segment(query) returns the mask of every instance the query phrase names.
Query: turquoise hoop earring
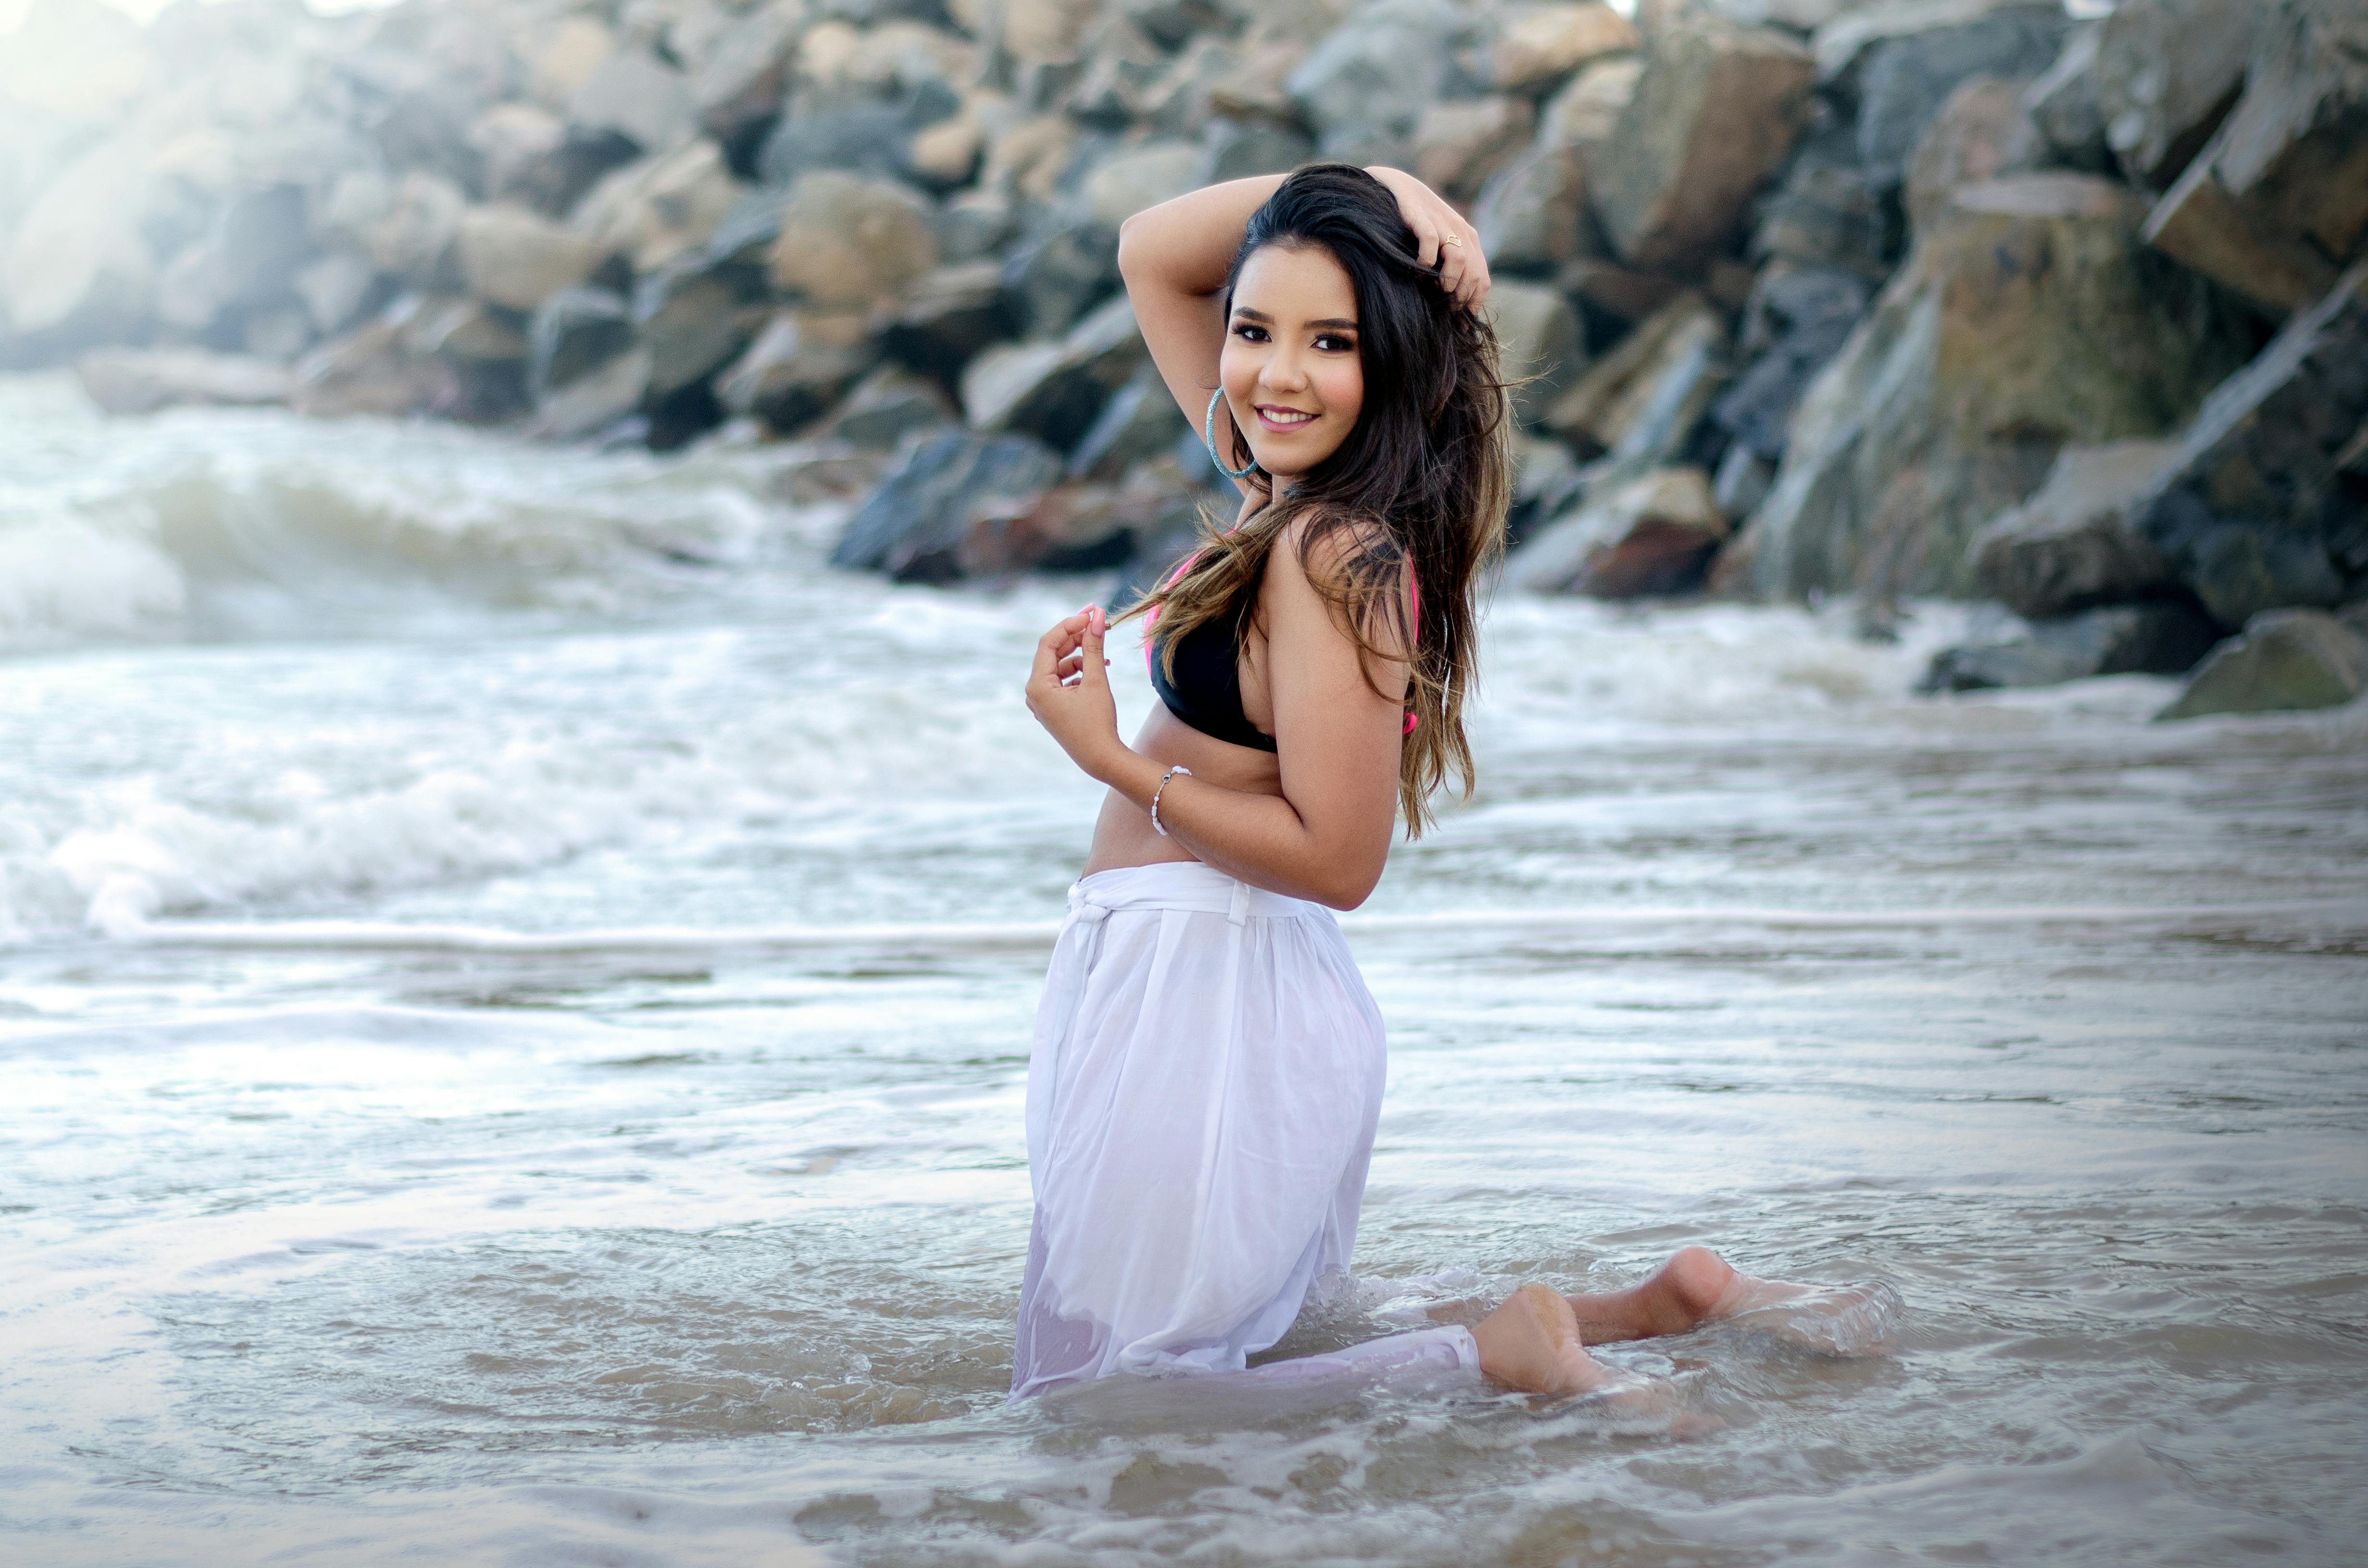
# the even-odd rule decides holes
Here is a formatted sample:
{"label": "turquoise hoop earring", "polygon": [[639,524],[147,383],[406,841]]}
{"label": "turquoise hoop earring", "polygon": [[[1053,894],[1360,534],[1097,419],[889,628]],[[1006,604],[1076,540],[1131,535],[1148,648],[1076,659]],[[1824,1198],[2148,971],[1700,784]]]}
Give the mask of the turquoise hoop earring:
{"label": "turquoise hoop earring", "polygon": [[1204,422],[1204,444],[1212,463],[1221,473],[1233,480],[1243,480],[1258,470],[1258,463],[1254,457],[1248,464],[1237,471],[1227,466],[1218,452],[1214,437],[1214,416],[1223,395],[1222,386],[1212,392]]}

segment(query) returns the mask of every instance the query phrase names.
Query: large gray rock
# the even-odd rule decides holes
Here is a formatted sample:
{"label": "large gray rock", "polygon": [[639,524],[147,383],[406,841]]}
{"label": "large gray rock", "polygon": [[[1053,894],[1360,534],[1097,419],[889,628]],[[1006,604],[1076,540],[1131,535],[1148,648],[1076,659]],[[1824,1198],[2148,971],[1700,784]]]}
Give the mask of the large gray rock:
{"label": "large gray rock", "polygon": [[951,403],[936,382],[893,365],[880,367],[858,383],[829,418],[828,435],[860,449],[891,451],[916,433],[951,427],[958,423],[958,415]]}
{"label": "large gray rock", "polygon": [[1036,240],[1015,246],[1005,263],[1005,284],[1011,298],[1016,301],[1030,330],[1042,335],[1061,334],[1119,287],[1117,232],[1087,220],[1060,225]]}
{"label": "large gray rock", "polygon": [[1749,249],[1754,260],[1807,267],[1842,269],[1878,283],[1889,275],[1884,205],[1854,159],[1846,163],[1818,154],[1815,146],[1796,160],[1781,186],[1768,197]]}
{"label": "large gray rock", "polygon": [[1858,67],[1858,139],[1861,163],[1879,188],[1897,184],[1928,125],[1957,85],[1974,76],[2032,79],[2049,69],[2058,58],[2068,26],[2062,5],[2047,0],[2044,3],[2002,6],[1953,26],[1941,26],[1886,38],[1871,47]]}
{"label": "large gray rock", "polygon": [[1804,128],[1815,73],[1809,51],[1770,29],[1737,29],[1717,22],[1688,20],[1660,37],[1599,165],[1589,171],[1594,208],[1617,252],[1634,266],[1682,270],[1701,267],[1729,245],[1742,227],[1748,200],[1784,161]]}
{"label": "large gray rock", "polygon": [[496,305],[520,312],[532,312],[554,292],[585,280],[604,252],[587,236],[523,207],[495,204],[473,208],[464,214],[455,241],[461,277],[472,293]]}
{"label": "large gray rock", "polygon": [[460,187],[440,176],[415,170],[393,184],[367,173],[342,176],[329,196],[328,227],[351,234],[379,270],[416,285],[433,286],[445,277],[448,260],[468,203]]}
{"label": "large gray rock", "polygon": [[939,252],[927,201],[905,186],[826,169],[803,176],[791,189],[782,206],[780,233],[771,250],[770,267],[774,286],[819,308],[859,309],[891,301],[938,265]]}
{"label": "large gray rock", "polygon": [[1090,312],[1060,339],[1000,346],[985,352],[966,369],[962,379],[962,403],[972,427],[986,431],[1016,430],[1032,435],[1064,451],[1076,446],[1093,425],[1107,402],[1144,359],[1145,352],[1131,303],[1122,296]]}
{"label": "large gray rock", "polygon": [[[1770,269],[1760,277],[1746,309],[1747,331],[1743,349],[1752,362],[1711,408],[1711,418],[1741,446],[1770,464],[1782,458],[1794,414],[1815,376],[1841,350],[1869,305],[1872,290],[1865,279],[1854,273],[1827,268]],[[1731,515],[1742,516],[1752,508],[1736,508]]]}
{"label": "large gray rock", "polygon": [[2368,231],[2368,10],[2352,0],[2280,0],[2259,19],[2244,94],[2214,139],[2159,204],[2147,227],[2148,239],[2181,262],[2282,314],[2316,299]]}
{"label": "large gray rock", "polygon": [[571,214],[571,224],[591,241],[601,255],[621,256],[636,273],[649,273],[677,262],[710,244],[726,219],[754,196],[729,173],[718,145],[702,138],[611,171],[592,187]]}
{"label": "large gray rock", "polygon": [[2273,608],[2339,605],[2368,587],[2368,485],[2345,467],[2360,430],[2368,424],[2368,262],[2362,262],[2316,307],[2294,317],[2260,357],[2214,392],[2185,435],[2162,483],[2143,506],[2139,526],[2210,610],[2232,629]]}
{"label": "large gray rock", "polygon": [[785,311],[775,315],[737,359],[718,376],[714,389],[722,404],[733,414],[757,418],[777,432],[792,433],[827,413],[877,357],[860,318],[805,315]]}
{"label": "large gray rock", "polygon": [[884,572],[899,581],[938,583],[956,581],[969,574],[967,554],[973,534],[1030,509],[1061,477],[1061,460],[1042,444],[1024,436],[951,432],[919,440],[908,450],[851,519],[829,559],[842,568]]}
{"label": "large gray rock", "polygon": [[1168,454],[1192,431],[1154,365],[1145,362],[1114,392],[1069,455],[1069,476],[1102,483],[1117,482],[1139,463]]}
{"label": "large gray rock", "polygon": [[903,175],[909,140],[916,128],[906,109],[889,102],[869,100],[845,106],[783,117],[770,132],[757,161],[758,174],[768,186],[788,185],[816,170],[833,169],[880,176]]}
{"label": "large gray rock", "polygon": [[651,354],[649,390],[653,399],[663,399],[702,381],[743,351],[768,318],[760,279],[740,268],[711,266],[700,259],[670,266],[636,282],[632,301],[636,338]]}
{"label": "large gray rock", "polygon": [[2130,179],[2158,189],[2171,182],[2203,146],[2232,107],[2245,79],[2256,19],[2265,8],[2259,0],[2124,0],[2102,24],[2095,66],[2096,91],[2107,141]]}
{"label": "large gray rock", "polygon": [[206,233],[178,255],[159,279],[156,304],[158,317],[168,324],[201,333],[231,312],[283,301],[292,293],[294,275],[314,249],[308,229],[305,193],[298,187],[283,184],[236,192],[223,204]]}
{"label": "large gray rock", "polygon": [[1153,141],[1121,152],[1099,165],[1087,176],[1080,191],[1085,216],[1095,224],[1113,231],[1136,213],[1198,187],[1203,154],[1196,144],[1179,141]]}
{"label": "large gray rock", "polygon": [[629,139],[646,153],[665,153],[690,139],[697,128],[697,104],[683,74],[643,50],[629,48],[618,51],[594,71],[567,100],[567,119],[572,127],[589,132],[612,131]]}
{"label": "large gray rock", "polygon": [[725,145],[748,135],[780,111],[805,15],[799,0],[771,0],[731,22],[716,37],[689,75],[689,88],[700,127]]}
{"label": "large gray rock", "polygon": [[1531,143],[1535,126],[1535,109],[1527,98],[1499,94],[1483,97],[1435,103],[1424,111],[1411,140],[1412,171],[1423,182],[1457,203],[1470,200],[1494,175]]}
{"label": "large gray rock", "polygon": [[1547,4],[1526,5],[1504,17],[1491,49],[1496,84],[1503,90],[1536,94],[1550,90],[1582,67],[1601,57],[1635,51],[1642,40],[1632,23],[1606,4]]}
{"label": "large gray rock", "polygon": [[85,393],[106,413],[118,415],[142,414],[175,405],[250,406],[286,403],[294,381],[287,367],[260,359],[188,349],[143,349],[114,348],[93,351],[77,361],[76,370]]}
{"label": "large gray rock", "polygon": [[2027,175],[1961,188],[1840,354],[1816,379],[1795,414],[1782,473],[1740,544],[1758,591],[1777,596],[1857,589],[1881,601],[1897,594],[1969,592],[1966,546],[1975,529],[2038,488],[2060,447],[2157,437],[2178,424],[2243,356],[2243,342],[2200,283],[2162,267],[2136,237],[2142,205],[2120,186],[2078,175]]}
{"label": "large gray rock", "polygon": [[1492,270],[1510,276],[1552,276],[1575,260],[1602,254],[1605,248],[1589,209],[1584,156],[1576,148],[1542,144],[1518,156],[1486,184],[1474,209],[1474,232]]}
{"label": "large gray rock", "polygon": [[1289,76],[1287,85],[1292,101],[1316,131],[1324,156],[1361,164],[1396,161],[1427,107],[1439,97],[1452,66],[1454,42],[1466,27],[1464,17],[1444,0],[1369,0],[1312,50]]}
{"label": "large gray rock", "polygon": [[542,301],[530,318],[528,333],[528,386],[537,403],[628,352],[635,344],[631,304],[623,296],[602,289],[571,288],[561,290]]}
{"label": "large gray rock", "polygon": [[2168,561],[2138,530],[2132,511],[2178,450],[2174,442],[2133,441],[2099,448],[2069,447],[2061,453],[2043,487],[2025,504],[2002,515],[1975,537],[1970,548],[1974,575],[1979,590],[2022,616],[2038,619],[2065,615],[2094,605],[2173,597],[2180,586]]}
{"label": "large gray rock", "polygon": [[2068,34],[2055,63],[2025,91],[2025,108],[2059,164],[2086,172],[2105,174],[2113,166],[2096,69],[2102,36],[2101,25],[2091,23],[2077,27]]}
{"label": "large gray rock", "polygon": [[948,386],[955,385],[964,366],[985,347],[1011,337],[1019,329],[1019,311],[1004,287],[1001,265],[991,259],[940,267],[914,281],[900,309],[882,331],[882,346],[888,357]]}
{"label": "large gray rock", "polygon": [[1546,526],[1508,559],[1506,580],[1526,591],[1572,593],[1598,598],[1621,599],[1689,593],[1701,587],[1710,558],[1728,535],[1728,524],[1714,505],[1708,474],[1691,467],[1646,472]]}
{"label": "large gray rock", "polygon": [[2036,168],[2048,162],[2046,145],[2024,108],[2024,83],[1992,77],[1975,77],[1957,86],[1927,129],[1908,165],[1903,199],[1913,229],[1929,227],[1960,187]]}
{"label": "large gray rock", "polygon": [[2355,699],[2368,680],[2368,644],[2335,617],[2306,608],[2265,612],[2248,622],[2243,634],[2219,645],[2195,672],[2183,694],[2156,717],[2163,722],[2216,715],[2315,710],[2339,706]]}
{"label": "large gray rock", "polygon": [[1544,426],[1589,454],[1602,453],[1618,464],[1659,463],[1676,456],[1728,375],[1728,334],[1719,312],[1700,296],[1689,293],[1677,299],[1634,329],[1613,350],[1597,361],[1545,411]]}
{"label": "large gray rock", "polygon": [[2041,687],[2099,676],[2129,674],[2173,675],[2187,672],[2220,636],[2216,625],[2192,607],[2176,601],[2100,608],[2036,623],[2006,639],[1950,648],[1937,654],[1917,688],[1926,693]]}
{"label": "large gray rock", "polygon": [[1562,392],[1587,368],[1587,355],[1582,326],[1568,301],[1553,288],[1505,279],[1494,284],[1486,305],[1500,343],[1503,376],[1512,385],[1511,401],[1516,418],[1525,424],[1536,424]]}

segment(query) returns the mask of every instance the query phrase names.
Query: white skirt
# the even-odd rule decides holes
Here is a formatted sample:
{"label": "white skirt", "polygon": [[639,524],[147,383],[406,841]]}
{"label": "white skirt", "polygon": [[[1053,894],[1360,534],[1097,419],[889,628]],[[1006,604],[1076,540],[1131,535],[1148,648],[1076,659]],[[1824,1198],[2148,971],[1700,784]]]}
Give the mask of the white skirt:
{"label": "white skirt", "polygon": [[[1026,1122],[1035,1213],[1019,1319],[1011,1394],[1018,1398],[1118,1372],[1236,1372],[1286,1332],[1318,1275],[1349,1265],[1385,1077],[1383,1023],[1328,909],[1251,887],[1198,861],[1099,872],[1074,885],[1040,1007],[1029,1075]],[[1477,1367],[1468,1333],[1458,1329],[1399,1335],[1316,1359],[1331,1369],[1425,1362]]]}

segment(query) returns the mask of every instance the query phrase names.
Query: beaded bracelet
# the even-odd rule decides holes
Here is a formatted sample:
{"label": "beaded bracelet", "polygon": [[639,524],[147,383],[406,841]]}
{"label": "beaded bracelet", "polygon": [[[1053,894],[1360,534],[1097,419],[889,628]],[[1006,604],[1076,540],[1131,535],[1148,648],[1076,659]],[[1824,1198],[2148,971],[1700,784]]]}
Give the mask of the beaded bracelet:
{"label": "beaded bracelet", "polygon": [[1159,802],[1161,795],[1170,780],[1179,774],[1188,777],[1191,776],[1190,768],[1180,766],[1172,766],[1164,775],[1150,801],[1149,812],[1152,824],[1156,833],[1162,836],[1168,836],[1168,831],[1159,821]]}

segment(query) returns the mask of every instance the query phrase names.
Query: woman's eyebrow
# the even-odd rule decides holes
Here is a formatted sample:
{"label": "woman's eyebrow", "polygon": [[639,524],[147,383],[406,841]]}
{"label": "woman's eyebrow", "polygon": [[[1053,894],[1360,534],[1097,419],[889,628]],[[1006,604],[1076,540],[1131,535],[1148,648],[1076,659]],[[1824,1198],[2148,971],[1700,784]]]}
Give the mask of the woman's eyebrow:
{"label": "woman's eyebrow", "polygon": [[1310,327],[1333,328],[1355,331],[1358,324],[1354,319],[1347,318],[1322,318],[1310,321],[1304,324]]}
{"label": "woman's eyebrow", "polygon": [[1252,307],[1236,305],[1234,310],[1234,315],[1238,318],[1271,324],[1272,318],[1266,313]]}

